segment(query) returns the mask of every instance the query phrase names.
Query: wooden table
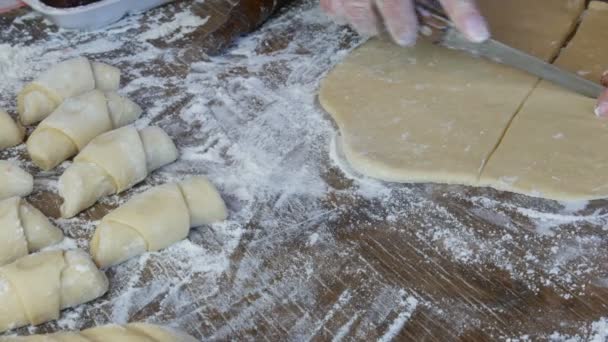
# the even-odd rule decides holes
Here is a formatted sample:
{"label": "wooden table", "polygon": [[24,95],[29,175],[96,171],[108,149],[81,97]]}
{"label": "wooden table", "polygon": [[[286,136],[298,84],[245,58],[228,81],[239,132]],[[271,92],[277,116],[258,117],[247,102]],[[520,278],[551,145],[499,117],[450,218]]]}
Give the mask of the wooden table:
{"label": "wooden table", "polygon": [[[229,222],[193,230],[188,240],[159,253],[151,254],[108,270],[112,288],[104,298],[63,313],[62,320],[15,332],[21,334],[83,328],[98,324],[145,320],[179,327],[205,340],[349,340],[484,341],[504,339],[605,338],[608,313],[608,213],[605,200],[578,207],[490,190],[459,186],[387,184],[343,173],[330,154],[334,125],[315,100],[320,78],[361,40],[354,33],[323,18],[315,2],[303,1],[280,10],[270,21],[244,39],[234,38],[254,29],[278,6],[277,2],[209,0],[201,2],[179,2],[125,20],[102,32],[82,33],[59,30],[23,9],[0,17],[0,49],[21,45],[34,49],[24,57],[34,69],[46,60],[82,54],[120,66],[125,73],[124,91],[146,109],[138,125],[154,124],[165,128],[176,141],[183,157],[128,193],[110,197],[73,220],[55,220],[72,240],[69,246],[87,248],[96,220],[131,196],[153,185],[190,174],[205,173],[219,186],[231,210]],[[45,174],[29,163],[23,146],[0,153],[0,158],[17,160],[37,177],[36,190],[29,200],[49,215],[57,219],[59,202],[54,183],[65,166]],[[0,106],[15,111],[15,93],[0,85]],[[189,13],[209,20],[200,28],[189,28],[179,13]],[[30,77],[36,74],[24,68],[19,72]]]}

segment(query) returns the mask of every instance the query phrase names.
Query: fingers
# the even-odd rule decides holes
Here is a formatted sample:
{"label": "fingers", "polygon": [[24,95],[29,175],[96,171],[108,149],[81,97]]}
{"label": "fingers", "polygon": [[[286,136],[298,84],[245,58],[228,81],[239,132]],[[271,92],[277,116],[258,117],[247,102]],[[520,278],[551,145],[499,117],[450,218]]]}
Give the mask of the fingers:
{"label": "fingers", "polygon": [[439,0],[457,28],[469,39],[474,42],[482,42],[486,40],[491,36],[486,22],[477,8],[474,0]]}
{"label": "fingers", "polygon": [[598,103],[595,109],[595,114],[599,117],[608,117],[608,89],[606,89],[603,94],[599,97]]}
{"label": "fingers", "polygon": [[320,3],[322,10],[336,22],[339,24],[345,24],[346,20],[344,17],[342,6],[341,7],[342,1],[340,0],[321,0]]}
{"label": "fingers", "polygon": [[377,34],[378,20],[374,11],[372,0],[334,0],[341,3],[337,6],[342,7],[342,11],[345,18],[353,27],[357,31],[361,34],[373,36]]}
{"label": "fingers", "polygon": [[415,44],[418,33],[418,21],[413,1],[411,0],[376,0],[376,5],[378,10],[382,16],[388,32],[396,43],[403,46],[410,46]]}

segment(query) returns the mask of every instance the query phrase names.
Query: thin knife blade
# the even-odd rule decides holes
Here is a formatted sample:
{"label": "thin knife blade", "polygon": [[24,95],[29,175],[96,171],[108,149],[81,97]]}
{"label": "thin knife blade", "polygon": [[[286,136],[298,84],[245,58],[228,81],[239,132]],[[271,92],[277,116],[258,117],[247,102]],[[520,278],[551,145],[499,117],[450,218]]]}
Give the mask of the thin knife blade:
{"label": "thin knife blade", "polygon": [[508,65],[527,72],[543,79],[557,84],[565,88],[591,98],[598,98],[603,92],[605,87],[577,75],[563,70],[556,66],[536,57],[492,39],[490,39],[482,43],[475,43],[471,42],[455,28],[449,27],[445,32],[439,43],[448,48],[463,50],[477,56],[484,57],[499,63]]}

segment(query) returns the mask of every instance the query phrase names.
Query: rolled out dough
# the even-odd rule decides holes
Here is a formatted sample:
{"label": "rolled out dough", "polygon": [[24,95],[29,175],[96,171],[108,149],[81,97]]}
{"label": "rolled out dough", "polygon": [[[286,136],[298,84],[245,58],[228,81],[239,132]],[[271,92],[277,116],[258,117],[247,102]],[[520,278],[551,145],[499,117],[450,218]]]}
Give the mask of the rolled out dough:
{"label": "rolled out dough", "polygon": [[[608,182],[594,176],[602,166],[608,166],[608,158],[602,160],[600,151],[591,147],[594,140],[599,147],[608,143],[608,138],[599,138],[577,146],[577,139],[591,139],[599,135],[608,137],[605,127],[608,123],[599,121],[593,115],[593,100],[569,93],[513,69],[423,42],[409,50],[378,40],[371,40],[356,50],[331,72],[323,82],[319,97],[322,105],[334,118],[340,129],[342,150],[350,164],[361,173],[384,180],[402,182],[434,182],[486,186],[554,199],[588,199],[608,196],[608,186],[603,190],[596,188]],[[495,38],[548,60],[556,57],[584,9],[584,1],[550,0],[529,1],[519,0],[509,1],[485,0],[479,2],[483,13],[487,16]],[[543,168],[554,168],[556,177],[562,177],[570,186],[551,181],[552,174]],[[588,59],[576,58],[569,67],[580,68]],[[584,22],[580,36],[595,31]],[[588,17],[594,18],[597,4],[592,3]],[[561,137],[560,133],[571,137],[552,143]],[[558,62],[566,60],[568,49]],[[534,172],[525,173],[526,168],[533,168]],[[572,44],[583,38],[577,35]],[[587,152],[580,151],[584,145]]]}

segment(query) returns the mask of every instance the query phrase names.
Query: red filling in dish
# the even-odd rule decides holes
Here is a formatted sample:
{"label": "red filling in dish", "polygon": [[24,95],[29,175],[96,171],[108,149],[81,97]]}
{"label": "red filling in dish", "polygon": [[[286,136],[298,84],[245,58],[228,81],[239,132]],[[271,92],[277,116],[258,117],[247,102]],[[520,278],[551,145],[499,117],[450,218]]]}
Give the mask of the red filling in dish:
{"label": "red filling in dish", "polygon": [[69,8],[87,5],[96,2],[101,1],[99,0],[40,0],[44,3],[49,6],[59,8]]}

